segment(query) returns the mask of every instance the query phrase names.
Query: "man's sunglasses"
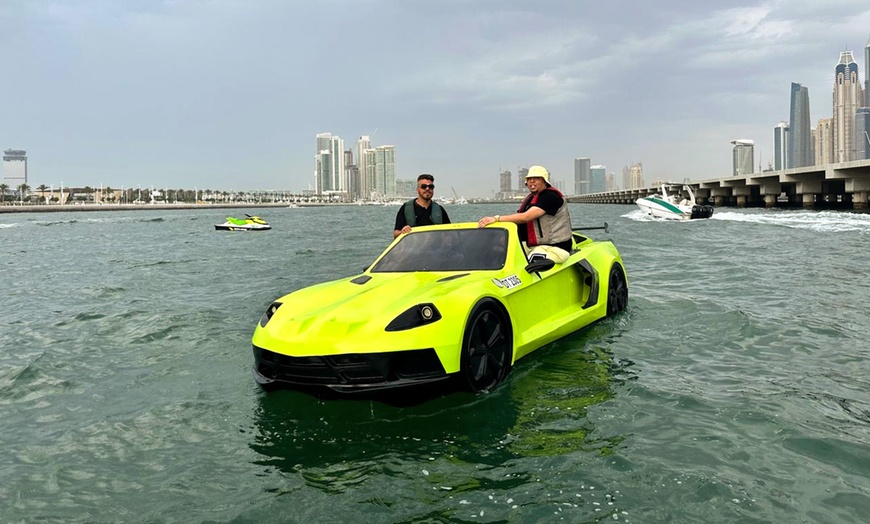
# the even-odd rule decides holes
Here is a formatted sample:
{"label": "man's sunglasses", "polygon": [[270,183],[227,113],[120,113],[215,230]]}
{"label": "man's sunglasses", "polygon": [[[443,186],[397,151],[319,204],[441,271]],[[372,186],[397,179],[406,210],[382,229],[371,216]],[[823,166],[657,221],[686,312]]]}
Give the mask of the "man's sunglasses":
{"label": "man's sunglasses", "polygon": [[433,189],[434,191],[435,185],[433,184],[422,184],[418,186],[420,187],[419,188],[426,190],[429,189]]}

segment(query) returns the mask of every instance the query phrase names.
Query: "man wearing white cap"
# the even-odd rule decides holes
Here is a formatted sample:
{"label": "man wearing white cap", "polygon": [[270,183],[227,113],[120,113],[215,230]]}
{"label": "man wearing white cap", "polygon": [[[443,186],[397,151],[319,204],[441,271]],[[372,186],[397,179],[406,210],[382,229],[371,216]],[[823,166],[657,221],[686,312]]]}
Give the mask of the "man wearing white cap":
{"label": "man wearing white cap", "polygon": [[555,246],[569,252],[572,247],[572,238],[571,221],[567,207],[567,202],[561,192],[549,185],[549,173],[544,167],[536,165],[529,168],[525,181],[530,193],[524,200],[516,213],[507,215],[485,216],[479,220],[478,227],[484,227],[495,222],[510,222],[520,225],[518,229],[520,237],[529,247],[544,245]]}

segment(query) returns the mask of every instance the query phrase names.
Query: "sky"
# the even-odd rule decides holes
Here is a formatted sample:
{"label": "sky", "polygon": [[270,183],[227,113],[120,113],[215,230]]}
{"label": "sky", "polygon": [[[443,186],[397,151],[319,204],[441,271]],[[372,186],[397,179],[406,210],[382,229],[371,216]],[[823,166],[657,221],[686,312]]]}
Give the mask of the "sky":
{"label": "sky", "polygon": [[646,180],[703,180],[731,175],[731,139],[755,139],[755,165],[773,163],[773,127],[788,118],[791,81],[808,86],[812,124],[831,116],[834,69],[842,50],[852,50],[864,81],[864,48],[870,40],[870,3],[865,0],[710,1],[680,0],[590,2],[579,0],[105,0],[1,0],[0,5],[0,50],[4,66],[0,75],[0,148],[27,150],[29,186],[154,187],[236,190],[277,189],[299,191],[313,187],[315,134],[327,132],[340,136],[351,149],[360,135],[371,135],[373,145],[395,145],[397,178],[412,179],[424,172],[435,174],[438,196],[491,197],[498,189],[500,171],[541,164],[572,193],[574,158],[588,157],[620,178],[624,167],[641,161]]}

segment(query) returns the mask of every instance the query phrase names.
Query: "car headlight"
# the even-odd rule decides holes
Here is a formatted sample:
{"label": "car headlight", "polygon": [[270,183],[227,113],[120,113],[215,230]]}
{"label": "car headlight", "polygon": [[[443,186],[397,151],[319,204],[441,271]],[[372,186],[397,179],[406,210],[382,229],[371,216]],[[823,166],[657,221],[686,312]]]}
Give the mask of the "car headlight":
{"label": "car headlight", "polygon": [[259,323],[261,327],[265,327],[265,326],[275,313],[282,304],[283,303],[277,302],[273,302],[268,308],[267,310],[261,318]]}
{"label": "car headlight", "polygon": [[413,328],[429,324],[437,321],[441,319],[441,314],[433,304],[429,303],[415,305],[408,309],[392,320],[386,328],[386,331],[399,331]]}

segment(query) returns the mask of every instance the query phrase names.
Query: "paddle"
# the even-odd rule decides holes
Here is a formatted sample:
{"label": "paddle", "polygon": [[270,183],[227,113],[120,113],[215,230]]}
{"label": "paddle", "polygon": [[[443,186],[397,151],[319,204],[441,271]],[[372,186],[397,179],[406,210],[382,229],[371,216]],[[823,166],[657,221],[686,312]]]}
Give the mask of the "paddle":
{"label": "paddle", "polygon": [[607,222],[604,222],[604,226],[588,227],[586,227],[572,228],[572,231],[597,230],[601,230],[602,229],[606,232],[604,233],[609,233],[609,226]]}

